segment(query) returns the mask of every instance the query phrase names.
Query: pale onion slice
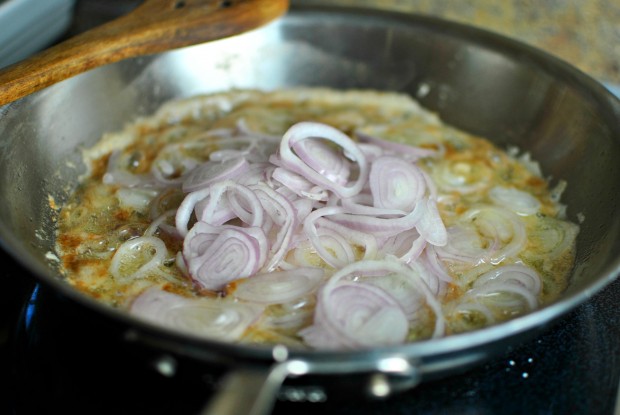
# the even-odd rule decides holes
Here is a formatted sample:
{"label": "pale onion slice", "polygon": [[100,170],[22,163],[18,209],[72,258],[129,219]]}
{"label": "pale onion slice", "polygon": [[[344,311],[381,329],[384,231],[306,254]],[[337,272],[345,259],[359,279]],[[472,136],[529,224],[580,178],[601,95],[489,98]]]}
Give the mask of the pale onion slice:
{"label": "pale onion slice", "polygon": [[456,332],[460,332],[469,331],[493,324],[497,321],[497,319],[488,307],[478,302],[468,301],[463,301],[455,304],[451,304],[447,307],[447,312],[448,318],[451,322],[452,329]]}
{"label": "pale onion slice", "polygon": [[342,282],[335,285],[324,286],[319,293],[317,307],[315,313],[313,326],[309,329],[302,329],[299,334],[305,339],[307,344],[315,348],[336,349],[343,348],[352,349],[364,347],[381,346],[402,344],[405,340],[409,329],[408,321],[405,313],[396,300],[380,288],[369,284]]}
{"label": "pale onion slice", "polygon": [[[286,131],[280,143],[279,154],[281,166],[301,175],[311,182],[326,189],[330,190],[340,197],[350,197],[360,192],[367,180],[368,174],[368,163],[364,154],[353,140],[339,130],[328,125],[312,122],[301,122],[294,125]],[[352,183],[340,184],[341,180],[333,181],[327,178],[310,166],[313,162],[306,157],[305,161],[292,150],[303,140],[318,140],[316,139],[329,141],[342,148],[342,151],[347,153],[357,165],[358,178]]]}
{"label": "pale onion slice", "polygon": [[304,177],[291,171],[281,167],[276,167],[273,172],[272,177],[274,179],[281,183],[284,186],[292,191],[297,195],[301,196],[304,192],[308,193],[315,185]]}
{"label": "pale onion slice", "polygon": [[159,193],[157,190],[151,189],[121,187],[116,191],[116,195],[122,208],[129,209],[142,212],[146,211],[152,201]]}
{"label": "pale onion slice", "polygon": [[439,257],[436,246],[432,245],[426,245],[424,251],[424,255],[422,259],[424,260],[426,265],[431,269],[432,273],[440,279],[445,282],[451,282],[453,280],[446,267]]}
{"label": "pale onion slice", "polygon": [[351,214],[371,216],[382,218],[394,218],[404,216],[411,211],[404,211],[400,209],[392,209],[376,207],[373,203],[373,198],[371,193],[360,193],[359,194],[349,198],[343,198],[339,200],[340,205],[345,208],[345,212]]}
{"label": "pale onion slice", "polygon": [[446,228],[441,217],[435,200],[428,198],[424,198],[418,202],[416,209],[422,209],[420,220],[416,225],[416,228],[422,237],[429,243],[436,246],[446,246],[448,237]]}
{"label": "pale onion slice", "polygon": [[188,232],[188,227],[194,213],[194,210],[197,204],[206,199],[211,194],[211,188],[208,187],[194,192],[189,193],[183,200],[177,209],[175,217],[175,225],[177,230],[181,236],[185,237]]}
{"label": "pale onion slice", "polygon": [[374,207],[380,208],[401,210],[405,212],[409,212],[413,210],[416,204],[424,195],[426,191],[426,183],[424,177],[416,165],[399,157],[391,156],[383,156],[374,160],[371,166],[369,176],[369,185],[373,197]]}
{"label": "pale onion slice", "polygon": [[[409,276],[414,275],[416,279],[418,279],[424,282],[425,286],[428,288],[435,299],[441,297],[445,294],[447,286],[444,274],[431,267],[426,259],[426,255],[419,260],[408,264],[407,267],[411,269]],[[419,283],[418,287],[422,285]]]}
{"label": "pale onion slice", "polygon": [[169,210],[176,210],[185,196],[181,190],[176,188],[169,188],[163,190],[151,201],[149,211],[149,219],[154,220]]}
{"label": "pale onion slice", "polygon": [[489,249],[484,260],[493,264],[498,264],[508,258],[516,257],[525,245],[527,237],[524,223],[516,214],[510,211],[492,206],[482,206],[479,208],[473,208],[463,214],[463,218],[475,226],[479,233],[485,238],[489,240]]}
{"label": "pale onion slice", "polygon": [[377,251],[377,243],[375,237],[371,234],[342,225],[323,218],[325,216],[337,214],[343,211],[343,208],[338,206],[332,206],[317,209],[308,215],[304,221],[303,228],[304,234],[314,247],[318,255],[330,266],[334,268],[340,268],[357,260],[354,250],[355,246],[364,248],[364,258],[374,258]]}
{"label": "pale onion slice", "polygon": [[249,187],[260,183],[264,183],[273,188],[277,188],[278,186],[274,184],[273,176],[273,172],[277,167],[267,162],[265,163],[251,163],[249,171],[241,175],[237,180],[238,183]]}
{"label": "pale onion slice", "polygon": [[214,145],[213,141],[221,137],[230,137],[230,130],[210,130],[179,142],[175,142],[168,144],[157,152],[156,158],[152,161],[150,172],[157,182],[165,186],[175,187],[180,186],[185,179],[187,174],[206,160],[206,155]]}
{"label": "pale onion slice", "polygon": [[232,294],[236,298],[250,302],[266,304],[280,304],[288,302],[309,294],[315,290],[321,281],[324,274],[324,270],[320,268],[301,267],[290,271],[281,271],[259,274],[253,276],[238,282]]}
{"label": "pale onion slice", "polygon": [[319,233],[319,228],[317,224],[319,218],[335,213],[339,213],[344,210],[340,207],[335,206],[333,207],[326,207],[315,210],[308,215],[304,221],[303,228],[305,236],[314,247],[318,255],[330,266],[334,268],[339,268],[353,261],[355,257],[350,245],[346,241],[344,237],[335,232]]}
{"label": "pale onion slice", "polygon": [[579,225],[547,216],[536,217],[536,225],[529,228],[528,238],[534,249],[529,249],[526,253],[531,257],[549,259],[555,259],[570,252],[574,249],[576,238],[579,233]]}
{"label": "pale onion slice", "polygon": [[311,241],[315,249],[321,258],[330,266],[336,269],[351,263],[356,260],[355,252],[352,246],[347,239],[343,235],[328,228],[318,227],[316,234],[311,237]]}
{"label": "pale onion slice", "polygon": [[164,271],[159,271],[168,255],[168,251],[164,242],[160,239],[154,236],[142,236],[126,241],[118,247],[112,258],[109,268],[109,272],[113,277],[121,279],[139,279],[148,277],[150,275],[160,275]]}
{"label": "pale onion slice", "polygon": [[425,301],[425,295],[419,291],[416,285],[410,276],[402,273],[387,273],[383,275],[361,278],[358,280],[381,288],[393,297],[400,305],[403,309],[409,321],[413,320]]}
{"label": "pale onion slice", "polygon": [[110,185],[117,185],[130,188],[159,188],[162,186],[154,180],[152,176],[145,174],[135,174],[128,170],[129,166],[125,167],[121,166],[122,163],[129,164],[130,162],[126,160],[121,160],[122,153],[119,149],[111,153],[108,162],[106,171],[102,178],[102,183]]}
{"label": "pale onion slice", "polygon": [[392,257],[385,260],[373,260],[359,261],[342,268],[327,281],[319,291],[313,324],[298,332],[309,345],[314,347],[354,349],[371,345],[390,345],[402,343],[405,339],[409,330],[409,324],[405,307],[411,311],[411,304],[407,303],[402,304],[383,289],[367,282],[372,278],[388,275],[392,273],[401,274],[414,286],[435,315],[434,337],[442,336],[445,331],[445,323],[441,306],[429,288],[424,278],[419,272]]}
{"label": "pale onion slice", "polygon": [[493,314],[505,316],[511,314],[516,315],[528,310],[534,310],[538,305],[538,298],[540,294],[542,285],[540,277],[535,270],[520,263],[515,263],[502,266],[492,269],[479,276],[474,282],[471,289],[466,292],[459,302],[464,304],[474,302],[487,309]]}
{"label": "pale onion slice", "polygon": [[265,264],[269,243],[262,229],[257,227],[245,228],[227,225],[221,226],[212,226],[203,222],[197,222],[188,233],[184,241],[183,254],[189,273],[196,284],[203,288],[211,290],[221,290],[228,282],[253,275]]}
{"label": "pale onion slice", "polygon": [[[314,310],[314,303],[313,294],[305,297],[301,297],[289,302],[280,304],[275,308],[271,307],[261,318],[261,326],[286,331],[290,333],[295,333],[311,323]],[[302,342],[296,339],[295,342],[304,349],[307,348]],[[287,338],[291,340],[292,336]]]}
{"label": "pale onion slice", "polygon": [[[298,223],[296,208],[289,200],[263,183],[259,183],[251,188],[255,193],[261,204],[266,214],[276,226],[280,228],[276,233],[275,238],[272,238],[269,255],[270,257],[265,267],[267,271],[272,271],[276,269],[283,258],[289,250],[291,246],[291,242]],[[262,226],[266,234],[268,231],[265,226]]]}
{"label": "pale onion slice", "polygon": [[424,295],[426,303],[432,310],[436,317],[435,326],[433,333],[433,337],[438,337],[443,335],[445,331],[445,323],[441,306],[435,295],[430,289],[428,283],[432,277],[424,270],[420,267],[413,268],[409,265],[403,263],[393,256],[388,256],[384,260],[369,260],[359,261],[349,265],[336,272],[325,285],[336,284],[342,280],[347,280],[353,278],[378,276],[393,273],[402,274],[408,277],[412,283],[416,286],[419,292]]}
{"label": "pale onion slice", "polygon": [[317,139],[310,140],[306,139],[294,142],[291,146],[297,156],[311,168],[329,180],[339,185],[345,185],[348,181],[350,173],[349,161],[326,143]]}
{"label": "pale onion slice", "polygon": [[422,238],[416,229],[410,229],[412,230],[402,232],[394,236],[387,238],[380,244],[379,252],[379,257],[384,257],[388,255],[392,255],[396,257],[404,263],[409,263],[418,259],[423,252],[427,244],[426,240]]}
{"label": "pale onion slice", "polygon": [[189,172],[187,176],[184,180],[182,186],[183,191],[188,192],[192,192],[205,187],[217,181],[232,179],[249,170],[249,165],[247,161],[244,157],[238,157],[219,162],[213,161],[204,162]]}
{"label": "pale onion slice", "polygon": [[541,206],[541,202],[530,193],[510,187],[496,186],[489,191],[489,196],[493,203],[511,210],[520,215],[526,216],[535,214],[540,211]]}
{"label": "pale onion slice", "polygon": [[435,157],[439,154],[437,150],[428,149],[386,140],[371,134],[369,134],[360,130],[356,130],[355,133],[356,137],[363,143],[367,145],[374,145],[382,149],[389,154],[394,154],[409,160],[416,160],[420,158],[431,157]]}
{"label": "pale onion slice", "polygon": [[175,226],[167,223],[168,220],[175,217],[176,213],[175,209],[171,209],[161,214],[151,222],[148,228],[144,231],[144,236],[155,236],[160,230],[173,237],[178,239],[182,239],[182,236],[178,232]]}
{"label": "pale onion slice", "polygon": [[475,297],[477,302],[481,302],[500,315],[506,316],[510,313],[518,314],[525,311],[523,307],[525,304],[529,310],[534,310],[538,304],[538,298],[525,287],[511,283],[495,283],[482,285],[471,290],[470,295]]}
{"label": "pale onion slice", "polygon": [[461,225],[455,225],[447,228],[447,245],[437,248],[436,252],[440,258],[451,262],[456,261],[466,263],[476,264],[484,258],[487,251],[484,245],[484,242],[481,236],[474,227]]}
{"label": "pale onion slice", "polygon": [[273,135],[256,131],[251,129],[244,118],[240,118],[236,124],[237,132],[243,136],[250,137],[256,141],[260,141],[264,144],[272,144],[276,145],[279,144],[281,137],[278,135]]}
{"label": "pale onion slice", "polygon": [[[209,187],[211,189],[208,195],[200,205],[196,204],[196,216],[198,220],[214,225],[220,225],[231,219],[230,214],[252,227],[258,227],[263,224],[264,210],[255,192],[248,187],[238,184],[231,180],[225,180],[215,183]],[[223,198],[224,204],[221,203]]]}
{"label": "pale onion slice", "polygon": [[196,336],[212,339],[228,341],[238,341],[244,333],[259,317],[264,308],[259,305],[234,302],[218,298],[188,298],[152,287],[146,290],[133,300],[129,309],[130,314],[142,319]]}
{"label": "pale onion slice", "polygon": [[419,223],[427,208],[418,203],[413,210],[405,215],[396,217],[378,217],[369,215],[355,214],[349,214],[343,209],[339,212],[333,212],[325,215],[331,220],[342,225],[355,230],[372,234],[379,238],[387,238],[412,229]]}
{"label": "pale onion slice", "polygon": [[362,142],[357,142],[358,146],[364,154],[369,162],[373,161],[380,156],[384,155],[384,150],[381,146],[373,144]]}
{"label": "pale onion slice", "polygon": [[520,263],[513,264],[505,265],[496,268],[483,274],[477,278],[472,287],[479,287],[485,285],[509,283],[520,285],[536,296],[540,295],[542,285],[540,275],[532,268]]}
{"label": "pale onion slice", "polygon": [[435,169],[433,171],[433,179],[438,188],[445,192],[457,192],[463,194],[468,194],[480,191],[487,188],[492,181],[492,172],[491,168],[483,163],[476,163],[466,160],[442,160],[437,162]]}

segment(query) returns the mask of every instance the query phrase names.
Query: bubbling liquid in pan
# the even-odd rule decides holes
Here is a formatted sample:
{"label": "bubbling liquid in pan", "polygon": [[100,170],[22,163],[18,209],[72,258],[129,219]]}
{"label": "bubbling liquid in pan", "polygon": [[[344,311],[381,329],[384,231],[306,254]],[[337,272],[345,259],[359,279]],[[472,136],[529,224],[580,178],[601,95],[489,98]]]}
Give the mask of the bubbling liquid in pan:
{"label": "bubbling liquid in pan", "polygon": [[56,251],[68,282],[83,292],[142,319],[199,336],[231,342],[284,344],[290,347],[321,349],[349,349],[402,344],[474,330],[520,316],[554,300],[565,289],[573,263],[579,226],[567,220],[560,198],[565,182],[551,189],[535,161],[513,149],[501,150],[486,139],[475,137],[446,125],[406,95],[368,90],[341,91],[323,88],[298,88],[274,91],[238,90],[170,102],[150,117],[136,120],[121,131],[108,133],[83,155],[89,170],[70,199],[59,211]]}

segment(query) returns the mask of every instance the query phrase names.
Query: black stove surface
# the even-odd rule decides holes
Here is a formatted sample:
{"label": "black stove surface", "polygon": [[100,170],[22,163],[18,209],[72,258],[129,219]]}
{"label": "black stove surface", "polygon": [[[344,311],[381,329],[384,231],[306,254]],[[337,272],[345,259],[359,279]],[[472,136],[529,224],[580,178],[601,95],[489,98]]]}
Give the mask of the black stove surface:
{"label": "black stove surface", "polygon": [[[10,388],[3,390],[0,410],[17,415],[46,413],[87,414],[196,414],[209,397],[216,376],[194,362],[180,360],[174,377],[165,376],[154,369],[153,362],[157,356],[152,351],[121,341],[117,325],[60,297],[45,285],[39,284],[5,254],[0,253],[4,271],[0,296],[2,308],[2,336],[0,348],[0,373]],[[273,414],[304,413],[374,415],[423,414],[614,414],[620,371],[620,282],[619,279],[538,337],[492,360],[462,374],[423,384],[412,390],[378,401],[342,396],[329,396],[325,402],[277,402]]]}
{"label": "black stove surface", "polygon": [[[0,384],[9,385],[0,391],[0,413],[19,415],[46,413],[81,414],[196,414],[210,396],[214,378],[205,368],[194,363],[180,361],[175,376],[165,376],[154,369],[153,362],[157,356],[146,350],[118,340],[121,335],[116,325],[60,297],[46,286],[40,284],[6,254],[0,250],[0,283],[0,367]],[[318,403],[277,401],[273,414],[305,413],[350,415],[449,414],[481,415],[492,414],[614,414],[620,373],[620,280],[617,280],[538,337],[466,373],[421,385],[410,391],[379,401],[369,401],[359,397],[329,396],[327,401]],[[77,0],[76,18],[67,36],[80,32],[130,10],[139,1],[121,0]]]}

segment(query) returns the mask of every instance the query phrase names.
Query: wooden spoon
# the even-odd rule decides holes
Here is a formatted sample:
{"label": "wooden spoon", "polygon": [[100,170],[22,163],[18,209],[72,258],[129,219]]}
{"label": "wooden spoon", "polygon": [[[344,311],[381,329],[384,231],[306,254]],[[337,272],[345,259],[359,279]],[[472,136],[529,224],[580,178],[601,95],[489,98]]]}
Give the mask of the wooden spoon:
{"label": "wooden spoon", "polygon": [[263,25],[284,14],[288,8],[288,0],[145,0],[141,5],[128,14],[71,38],[32,57],[0,70],[0,106],[16,100],[65,79],[93,68],[132,57],[150,54],[218,39],[238,34]]}

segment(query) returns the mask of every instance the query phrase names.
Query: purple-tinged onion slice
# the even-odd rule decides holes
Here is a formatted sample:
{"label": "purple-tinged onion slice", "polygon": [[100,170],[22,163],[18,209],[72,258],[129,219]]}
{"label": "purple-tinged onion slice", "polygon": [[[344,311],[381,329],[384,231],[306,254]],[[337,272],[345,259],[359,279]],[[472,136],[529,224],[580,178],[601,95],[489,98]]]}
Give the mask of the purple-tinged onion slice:
{"label": "purple-tinged onion slice", "polygon": [[233,226],[212,226],[203,222],[197,222],[185,237],[183,249],[183,254],[189,273],[198,286],[211,290],[220,290],[228,283],[234,280],[251,276],[258,272],[265,263],[269,243],[262,229],[257,227],[245,228]]}
{"label": "purple-tinged onion slice", "polygon": [[310,346],[326,348],[345,348],[352,349],[375,345],[392,345],[404,342],[409,330],[409,324],[406,309],[413,313],[413,306],[408,302],[401,303],[382,288],[369,282],[373,278],[388,275],[392,273],[401,274],[416,290],[435,315],[435,326],[432,337],[444,335],[445,323],[441,306],[429,288],[419,269],[415,270],[393,258],[384,260],[376,260],[358,261],[339,270],[327,281],[319,291],[313,324],[299,333]]}
{"label": "purple-tinged onion slice", "polygon": [[[301,175],[311,182],[326,189],[330,190],[340,197],[351,197],[361,191],[368,177],[368,163],[363,152],[359,148],[355,142],[345,134],[337,129],[327,125],[313,122],[301,122],[294,125],[285,132],[280,145],[279,154],[281,166]],[[347,153],[357,165],[358,177],[352,184],[341,184],[343,180],[332,181],[310,166],[317,162],[309,152],[304,152],[300,155],[295,154],[293,150],[300,147],[299,143],[305,140],[318,140],[328,140],[343,149],[341,150]]]}
{"label": "purple-tinged onion slice", "polygon": [[334,148],[330,147],[327,143],[323,142],[318,139],[304,140],[296,141],[291,147],[299,158],[311,168],[329,180],[339,185],[345,185],[348,181],[350,173],[349,161],[342,154],[338,154]]}
{"label": "purple-tinged onion slice", "polygon": [[192,192],[205,187],[217,181],[232,179],[249,170],[249,165],[246,159],[242,157],[238,157],[218,162],[212,161],[204,162],[192,170],[183,181],[182,188],[184,192]]}
{"label": "purple-tinged onion slice", "polygon": [[129,310],[130,314],[142,319],[196,336],[225,341],[238,341],[244,333],[259,317],[264,308],[256,304],[249,304],[230,301],[218,298],[189,298],[161,290],[157,288],[149,288],[133,300]]}
{"label": "purple-tinged onion slice", "polygon": [[485,285],[500,283],[508,283],[520,285],[536,296],[540,294],[542,286],[540,277],[534,269],[519,263],[504,265],[493,269],[483,274],[474,282],[473,287],[479,287]]}
{"label": "purple-tinged onion slice", "polygon": [[300,331],[300,334],[310,346],[317,348],[335,349],[342,348],[352,349],[368,346],[381,346],[402,344],[405,340],[409,329],[406,315],[396,300],[380,288],[369,284],[342,282],[334,286],[324,286],[319,294],[317,307],[314,319],[314,325]]}
{"label": "purple-tinged onion slice", "polygon": [[369,176],[369,183],[373,198],[374,206],[378,208],[401,210],[405,212],[411,212],[415,207],[416,203],[424,196],[426,189],[426,183],[424,177],[417,166],[401,158],[392,156],[384,156],[376,159],[371,165]]}
{"label": "purple-tinged onion slice", "polygon": [[270,251],[270,257],[265,267],[267,271],[272,271],[276,269],[286,253],[289,251],[294,232],[298,223],[296,207],[290,201],[280,194],[263,183],[259,183],[252,188],[260,202],[265,212],[272,222],[280,229],[272,240]]}
{"label": "purple-tinged onion slice", "polygon": [[234,297],[245,301],[266,304],[280,304],[288,302],[309,294],[314,291],[321,281],[325,270],[319,268],[301,267],[293,270],[273,272],[258,274],[250,278],[239,281],[232,294]]}
{"label": "purple-tinged onion slice", "polygon": [[416,160],[420,158],[431,157],[437,157],[439,151],[399,143],[397,142],[385,140],[374,135],[363,132],[356,129],[355,134],[361,142],[367,145],[374,145],[383,149],[385,153],[390,154],[400,155],[400,157],[410,160]]}

